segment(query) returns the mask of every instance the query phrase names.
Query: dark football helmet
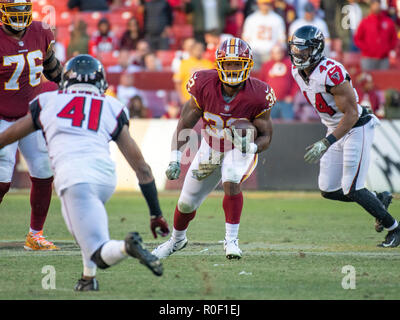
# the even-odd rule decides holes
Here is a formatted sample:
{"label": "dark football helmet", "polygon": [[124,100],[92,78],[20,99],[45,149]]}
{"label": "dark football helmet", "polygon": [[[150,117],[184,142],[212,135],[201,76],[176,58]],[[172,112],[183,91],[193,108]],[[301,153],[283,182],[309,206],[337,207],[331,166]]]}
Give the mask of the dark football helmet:
{"label": "dark football helmet", "polygon": [[324,37],[322,33],[319,29],[315,27],[310,25],[305,26],[301,27],[295,31],[291,40],[288,44],[288,52],[292,62],[294,66],[301,70],[311,67],[319,63],[324,56],[324,53],[323,53],[325,45],[324,41]]}
{"label": "dark football helmet", "polygon": [[101,62],[95,58],[89,55],[85,54],[81,54],[71,59],[66,63],[62,73],[60,86],[62,90],[74,84],[90,84],[95,86],[99,89],[101,93],[104,93],[108,86],[106,79],[105,71],[103,66]]}
{"label": "dark football helmet", "polygon": [[[216,51],[216,62],[218,74],[221,81],[226,84],[235,86],[247,80],[250,74],[250,71],[254,64],[254,62],[251,48],[246,42],[239,38],[229,38],[222,42],[220,46]],[[236,63],[237,67],[236,69],[226,69],[226,62]]]}
{"label": "dark football helmet", "polygon": [[1,19],[2,23],[13,30],[17,31],[21,31],[28,27],[32,22],[32,5],[31,0],[0,0],[0,7]]}

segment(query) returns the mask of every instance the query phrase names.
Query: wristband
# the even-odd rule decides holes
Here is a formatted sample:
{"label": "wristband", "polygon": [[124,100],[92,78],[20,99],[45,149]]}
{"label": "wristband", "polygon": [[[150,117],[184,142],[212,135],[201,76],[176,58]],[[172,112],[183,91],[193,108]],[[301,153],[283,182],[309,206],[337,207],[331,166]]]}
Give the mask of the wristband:
{"label": "wristband", "polygon": [[331,145],[337,141],[337,138],[332,134],[331,134],[327,136],[326,139],[330,144]]}
{"label": "wristband", "polygon": [[248,153],[254,154],[257,153],[258,149],[258,148],[257,144],[253,142],[254,143],[250,143],[250,147]]}
{"label": "wristband", "polygon": [[172,162],[176,162],[180,163],[181,162],[182,152],[178,150],[174,150],[172,151],[171,152],[170,161]]}

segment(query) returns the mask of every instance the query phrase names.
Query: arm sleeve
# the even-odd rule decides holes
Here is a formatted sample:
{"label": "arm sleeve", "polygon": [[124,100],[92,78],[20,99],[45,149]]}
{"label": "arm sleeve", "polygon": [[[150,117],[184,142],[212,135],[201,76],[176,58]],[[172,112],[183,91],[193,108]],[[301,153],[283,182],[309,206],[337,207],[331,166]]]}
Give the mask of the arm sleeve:
{"label": "arm sleeve", "polygon": [[117,120],[117,124],[114,130],[111,135],[112,140],[116,141],[124,125],[127,125],[129,128],[129,120],[125,110],[123,109],[122,109],[116,120]]}
{"label": "arm sleeve", "polygon": [[41,108],[39,100],[39,98],[37,98],[31,102],[29,106],[30,112],[32,116],[33,123],[36,130],[42,129],[42,128],[39,117],[40,116]]}

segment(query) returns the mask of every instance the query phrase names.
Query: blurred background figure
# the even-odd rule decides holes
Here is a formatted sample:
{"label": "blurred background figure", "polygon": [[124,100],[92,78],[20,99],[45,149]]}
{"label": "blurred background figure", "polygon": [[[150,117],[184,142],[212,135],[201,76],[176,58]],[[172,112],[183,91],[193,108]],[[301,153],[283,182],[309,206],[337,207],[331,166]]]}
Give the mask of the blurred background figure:
{"label": "blurred background figure", "polygon": [[144,7],[144,30],[145,38],[149,43],[152,50],[165,50],[169,49],[169,44],[171,35],[171,26],[173,22],[173,17],[172,10],[169,4],[166,0],[141,0]]}
{"label": "blurred background figure", "polygon": [[119,51],[118,56],[118,63],[119,64],[110,66],[107,68],[107,72],[112,73],[132,73],[137,72],[142,70],[143,69],[139,66],[132,63],[133,59],[133,57],[130,51],[125,49],[123,49]]}
{"label": "blurred background figure", "polygon": [[70,40],[69,44],[67,48],[67,55],[68,59],[77,55],[82,54],[89,54],[89,36],[87,33],[87,25],[84,21],[79,19],[74,21],[70,35]]}
{"label": "blurred background figure", "polygon": [[181,110],[179,104],[174,101],[171,101],[167,104],[166,111],[162,117],[162,119],[179,119]]}
{"label": "blurred background figure", "polygon": [[116,92],[116,96],[121,103],[125,105],[128,105],[130,99],[136,95],[140,95],[140,93],[138,89],[133,86],[133,78],[132,74],[128,73],[122,73],[120,77],[119,84],[118,84]]}
{"label": "blurred background figure", "polygon": [[285,23],[281,16],[274,12],[273,7],[273,0],[257,0],[258,10],[248,16],[244,21],[242,37],[250,46],[252,48],[254,57],[254,70],[259,70],[262,64],[270,59],[270,51],[274,45],[279,44],[286,46],[286,32]]}
{"label": "blurred background figure", "polygon": [[128,50],[135,50],[138,42],[139,40],[143,39],[143,33],[140,29],[138,22],[136,18],[132,17],[132,18],[128,20],[127,27],[126,31],[123,34],[120,41],[120,49],[123,50],[123,49]]}
{"label": "blurred background figure", "polygon": [[182,45],[182,49],[180,50],[176,50],[175,55],[172,61],[171,65],[171,69],[173,73],[177,73],[179,70],[180,65],[182,60],[186,59],[190,57],[190,52],[192,47],[195,43],[195,39],[193,38],[187,38],[183,41]]}
{"label": "blurred background figure", "polygon": [[130,118],[132,119],[143,118],[151,118],[152,116],[151,111],[147,109],[143,102],[142,98],[138,95],[136,95],[131,98],[130,99],[127,106],[130,114]]}
{"label": "blurred background figure", "polygon": [[376,89],[373,79],[372,75],[366,72],[362,72],[356,79],[355,83],[355,87],[359,97],[359,104],[366,107],[370,110],[376,115],[381,118],[384,116],[384,97],[380,91]]}
{"label": "blurred background figure", "polygon": [[55,55],[58,60],[62,63],[65,63],[67,58],[66,53],[67,55],[66,48],[63,42],[61,42],[58,36],[58,33],[56,28],[54,31],[55,42],[54,45]]}
{"label": "blurred background figure", "polygon": [[68,3],[68,8],[71,9],[77,8],[81,11],[107,11],[109,10],[108,1],[106,0],[69,0]]}
{"label": "blurred background figure", "polygon": [[281,45],[277,44],[271,50],[270,57],[271,55],[271,60],[263,64],[260,73],[260,79],[268,83],[273,89],[275,93],[277,101],[271,111],[271,117],[274,119],[294,120],[293,100],[296,93],[299,89],[293,78],[291,71],[291,60],[285,55],[286,51]]}
{"label": "blurred background figure", "polygon": [[194,45],[191,48],[190,55],[188,59],[182,60],[180,67],[177,73],[174,74],[173,78],[175,85],[176,90],[178,94],[180,102],[183,105],[190,97],[190,96],[186,89],[186,85],[192,74],[197,71],[207,69],[214,69],[214,64],[208,60],[202,57],[206,48],[202,42],[196,41]]}
{"label": "blurred background figure", "polygon": [[317,11],[314,5],[310,1],[304,5],[304,17],[298,18],[290,25],[288,34],[290,39],[294,32],[301,27],[305,25],[312,25],[316,27],[321,31],[325,38],[325,54],[328,58],[330,55],[330,43],[331,43],[329,31],[326,22],[322,19],[316,16]]}
{"label": "blurred background figure", "polygon": [[218,30],[212,30],[205,33],[205,37],[206,49],[204,54],[204,58],[209,60],[214,63],[216,59],[215,53],[218,48],[221,41],[221,36]]}
{"label": "blurred background figure", "polygon": [[93,35],[90,41],[89,46],[89,52],[92,56],[96,56],[103,53],[108,53],[113,51],[118,48],[118,42],[111,28],[110,22],[107,18],[103,18],[99,20],[97,27],[97,31]]}
{"label": "blurred background figure", "polygon": [[147,40],[141,39],[143,40],[139,40],[137,44],[136,49],[133,56],[133,61],[132,63],[137,66],[144,68],[144,56],[152,51],[149,44]]}
{"label": "blurred background figure", "polygon": [[355,34],[354,39],[355,44],[360,50],[362,55],[361,62],[361,66],[363,71],[378,70],[385,70],[389,69],[389,55],[391,51],[395,49],[398,41],[396,28],[394,23],[381,9],[381,4],[379,0],[371,0],[370,7],[370,14],[362,20]]}
{"label": "blurred background figure", "polygon": [[238,8],[231,8],[229,0],[189,0],[186,4],[186,12],[191,14],[191,19],[193,26],[195,40],[205,43],[204,37],[205,33],[211,30],[217,30],[218,33],[223,33],[226,25],[226,20],[229,15],[235,12]]}

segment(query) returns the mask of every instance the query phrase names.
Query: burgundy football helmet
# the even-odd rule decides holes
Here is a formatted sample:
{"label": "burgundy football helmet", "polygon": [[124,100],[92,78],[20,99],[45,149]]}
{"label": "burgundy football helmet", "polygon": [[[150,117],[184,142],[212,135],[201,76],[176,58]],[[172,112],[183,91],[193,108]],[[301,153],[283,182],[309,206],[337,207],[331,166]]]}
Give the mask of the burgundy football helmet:
{"label": "burgundy football helmet", "polygon": [[0,0],[0,7],[1,19],[2,23],[8,26],[17,31],[21,31],[28,27],[32,22],[32,5],[31,0]]}

